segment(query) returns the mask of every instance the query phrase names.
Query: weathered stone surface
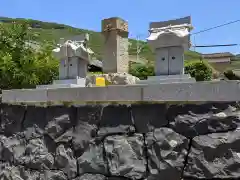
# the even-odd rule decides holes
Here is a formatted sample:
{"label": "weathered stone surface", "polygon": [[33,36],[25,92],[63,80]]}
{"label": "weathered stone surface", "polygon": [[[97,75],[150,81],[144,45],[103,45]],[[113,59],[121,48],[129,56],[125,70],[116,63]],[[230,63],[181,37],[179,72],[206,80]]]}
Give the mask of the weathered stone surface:
{"label": "weathered stone surface", "polygon": [[189,104],[181,105],[158,104],[108,105],[86,105],[70,107],[57,106],[45,107],[28,106],[25,111],[25,106],[9,105],[0,105],[0,179],[9,180],[15,179],[20,180],[103,180],[138,180],[143,179],[152,180],[165,179],[169,180],[184,179],[188,180],[203,179],[240,179],[240,117],[240,109],[238,103],[225,102],[223,103]]}
{"label": "weathered stone surface", "polygon": [[83,174],[83,175],[76,178],[73,180],[106,180],[107,179],[104,175],[98,174],[91,174],[85,173],[87,174]]}
{"label": "weathered stone surface", "polygon": [[81,156],[84,152],[89,146],[89,144],[91,141],[93,137],[92,135],[96,133],[97,128],[88,124],[85,122],[79,122],[79,123],[73,131],[73,142],[72,140],[74,151],[75,149],[76,155],[77,157]]}
{"label": "weathered stone surface", "polygon": [[236,129],[240,126],[240,109],[237,103],[208,103],[206,104],[198,105],[194,104],[182,105],[175,105],[171,106],[168,110],[167,118],[169,119],[170,123],[170,127],[179,133],[187,137],[193,137],[210,133],[220,132],[224,132]]}
{"label": "weathered stone surface", "polygon": [[57,144],[71,144],[71,143],[73,139],[73,130],[74,132],[73,128],[74,130],[73,126],[72,128],[68,129],[65,133],[58,137],[59,138],[54,139],[54,142]]}
{"label": "weathered stone surface", "polygon": [[122,176],[127,177],[133,179],[140,179],[144,177],[146,172],[146,161],[144,153],[144,140],[142,135],[140,134],[136,134],[132,136],[109,136],[105,139],[104,143],[104,147],[106,152],[107,162],[108,160],[108,166],[110,170],[111,175],[116,176]]}
{"label": "weathered stone surface", "polygon": [[56,165],[57,169],[58,169],[62,170],[66,175],[67,173],[68,178],[72,178],[76,177],[77,173],[77,162],[75,158],[74,157],[73,152],[70,148],[64,149],[66,148],[62,145],[59,145],[57,148],[55,157]]}
{"label": "weathered stone surface", "polygon": [[22,127],[22,123],[24,119],[25,111],[26,107],[25,106],[15,105],[8,105],[6,104],[2,106],[1,121],[0,131],[4,133],[6,135],[10,136],[14,133],[20,132]]}
{"label": "weathered stone surface", "polygon": [[86,85],[87,87],[91,87],[95,85],[96,84],[95,81],[97,77],[104,77],[107,84],[112,85],[121,85],[136,84],[136,82],[140,80],[139,78],[127,73],[110,73],[108,74],[93,74],[89,76],[87,76],[86,81]]}
{"label": "weathered stone surface", "polygon": [[46,170],[45,172],[44,170],[44,172],[40,174],[40,178],[38,179],[43,180],[67,180],[67,178],[63,172],[61,171]]}
{"label": "weathered stone surface", "polygon": [[240,130],[236,130],[236,131],[224,133],[217,133],[200,136],[194,138],[192,144],[186,168],[184,172],[184,176],[191,178],[204,179],[239,179],[240,177]]}
{"label": "weathered stone surface", "polygon": [[23,130],[26,137],[28,139],[38,138],[44,134],[44,130],[48,123],[47,121],[46,114],[46,109],[48,108],[42,107],[29,106],[28,108],[27,106],[27,110],[24,122],[23,123]]}
{"label": "weathered stone surface", "polygon": [[53,139],[57,138],[67,131],[68,129],[72,128],[75,122],[76,117],[76,112],[74,107],[55,106],[54,106],[47,108],[46,118],[48,123],[45,128],[45,132]]}
{"label": "weathered stone surface", "polygon": [[107,165],[104,160],[103,146],[104,145],[100,144],[91,143],[86,151],[77,159],[78,163],[78,172],[81,174],[87,173],[91,173],[96,174],[96,173],[101,174],[107,174]]}
{"label": "weathered stone surface", "polygon": [[0,179],[3,180],[38,180],[39,178],[40,173],[36,171],[30,171],[26,169],[25,170],[23,166],[12,166],[8,164],[0,164]]}
{"label": "weathered stone surface", "polygon": [[7,137],[1,136],[0,139],[1,143],[0,148],[1,155],[0,153],[0,159],[3,161],[14,163],[19,162],[21,157],[24,155],[26,147],[26,143],[24,139],[20,139],[22,138],[18,136]]}
{"label": "weathered stone surface", "polygon": [[159,128],[168,125],[168,121],[166,117],[166,115],[167,109],[166,104],[134,104],[131,106],[132,110],[132,114],[134,122],[136,129],[137,132],[142,133],[146,133],[152,131],[156,128]]}
{"label": "weathered stone surface", "polygon": [[103,136],[112,134],[121,133],[127,133],[135,131],[130,108],[128,105],[109,105],[104,107],[101,120],[99,126],[98,136]]}
{"label": "weathered stone surface", "polygon": [[73,138],[72,143],[73,141],[73,147],[77,157],[79,157],[88,147],[91,140],[96,136],[97,132],[97,127],[100,121],[101,117],[102,110],[102,106],[97,106],[99,105],[94,106],[90,105],[85,105],[87,106],[81,106],[77,108],[77,119],[75,128],[73,130]]}
{"label": "weathered stone surface", "polygon": [[165,179],[172,180],[181,179],[181,174],[183,170],[184,166],[184,162],[187,155],[187,151],[189,143],[188,139],[178,134],[172,130],[167,128],[158,128],[160,129],[155,129],[154,132],[148,133],[146,136],[146,140],[148,148],[147,157],[148,155],[148,161],[149,171],[150,171],[148,179],[154,180],[157,179]]}
{"label": "weathered stone surface", "polygon": [[25,165],[27,168],[32,169],[39,170],[48,169],[52,169],[54,164],[54,158],[52,154],[48,151],[48,149],[45,144],[43,139],[37,138],[39,139],[31,139],[28,143],[25,150],[24,155],[20,157],[20,163]]}

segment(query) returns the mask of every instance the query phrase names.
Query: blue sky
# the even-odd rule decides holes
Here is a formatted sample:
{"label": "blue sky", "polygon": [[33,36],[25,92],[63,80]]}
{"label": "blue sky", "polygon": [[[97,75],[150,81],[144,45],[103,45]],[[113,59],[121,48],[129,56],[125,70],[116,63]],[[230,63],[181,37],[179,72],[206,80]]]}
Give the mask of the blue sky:
{"label": "blue sky", "polygon": [[[240,0],[170,0],[166,1],[160,0],[89,0],[6,0],[1,0],[0,11],[0,16],[14,17],[29,18],[38,20],[55,22],[67,24],[76,27],[93,30],[100,31],[102,19],[114,16],[121,17],[129,22],[130,37],[136,37],[138,34],[142,39],[147,38],[149,22],[167,20],[191,15],[194,28],[194,32],[228,22],[240,19]],[[223,27],[204,33],[199,34],[192,38],[192,42],[197,45],[214,44],[230,44],[235,43],[240,44],[240,21],[238,23]],[[224,52],[228,51],[234,53],[240,53],[240,46],[236,46],[234,47],[202,48],[197,48],[195,50],[203,53],[220,52]]]}

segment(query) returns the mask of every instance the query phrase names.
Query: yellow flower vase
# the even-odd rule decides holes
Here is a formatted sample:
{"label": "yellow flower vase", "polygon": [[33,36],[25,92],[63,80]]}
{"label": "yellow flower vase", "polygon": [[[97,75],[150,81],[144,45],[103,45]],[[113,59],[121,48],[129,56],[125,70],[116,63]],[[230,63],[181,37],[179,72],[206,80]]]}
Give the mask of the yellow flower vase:
{"label": "yellow flower vase", "polygon": [[105,78],[103,77],[96,77],[96,86],[102,86],[102,87],[106,86]]}

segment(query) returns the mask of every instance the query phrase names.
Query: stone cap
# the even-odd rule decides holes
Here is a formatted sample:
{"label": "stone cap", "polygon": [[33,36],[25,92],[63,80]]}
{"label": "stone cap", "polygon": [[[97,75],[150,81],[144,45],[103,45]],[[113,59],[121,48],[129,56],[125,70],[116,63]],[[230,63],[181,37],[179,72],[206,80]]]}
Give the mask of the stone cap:
{"label": "stone cap", "polygon": [[66,41],[71,40],[69,41],[84,42],[89,41],[89,34],[87,33],[83,33],[85,34],[82,34],[74,36],[64,38],[60,38],[58,45],[59,44],[64,44]]}
{"label": "stone cap", "polygon": [[111,17],[113,18],[103,19],[102,22],[102,32],[107,32],[116,30],[126,32],[128,32],[128,22],[118,17]]}
{"label": "stone cap", "polygon": [[166,21],[158,22],[150,22],[150,29],[155,28],[160,28],[165,27],[170,25],[174,26],[175,25],[187,24],[191,24],[191,16],[186,16],[188,17],[185,17],[177,19],[170,20]]}

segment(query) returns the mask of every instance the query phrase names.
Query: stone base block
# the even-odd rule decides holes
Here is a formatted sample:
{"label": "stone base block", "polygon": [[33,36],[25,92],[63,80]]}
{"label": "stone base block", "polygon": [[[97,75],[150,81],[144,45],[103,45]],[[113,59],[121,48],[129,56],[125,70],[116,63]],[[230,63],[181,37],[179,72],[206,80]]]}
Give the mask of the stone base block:
{"label": "stone base block", "polygon": [[141,80],[136,83],[138,84],[163,84],[180,83],[192,83],[196,82],[195,78],[193,78],[188,74],[184,74],[182,75],[171,75],[155,76],[151,76],[147,78],[149,79],[145,80]]}
{"label": "stone base block", "polygon": [[167,75],[153,76],[148,76],[147,80],[156,80],[171,79],[187,79],[191,78],[191,75],[189,74],[182,74],[180,75]]}
{"label": "stone base block", "polygon": [[47,85],[37,85],[36,88],[39,89],[49,89],[62,88],[66,88],[81,87],[85,87],[86,83],[86,79],[84,78],[77,78],[75,79],[71,79],[55,80],[54,79],[53,84]]}

